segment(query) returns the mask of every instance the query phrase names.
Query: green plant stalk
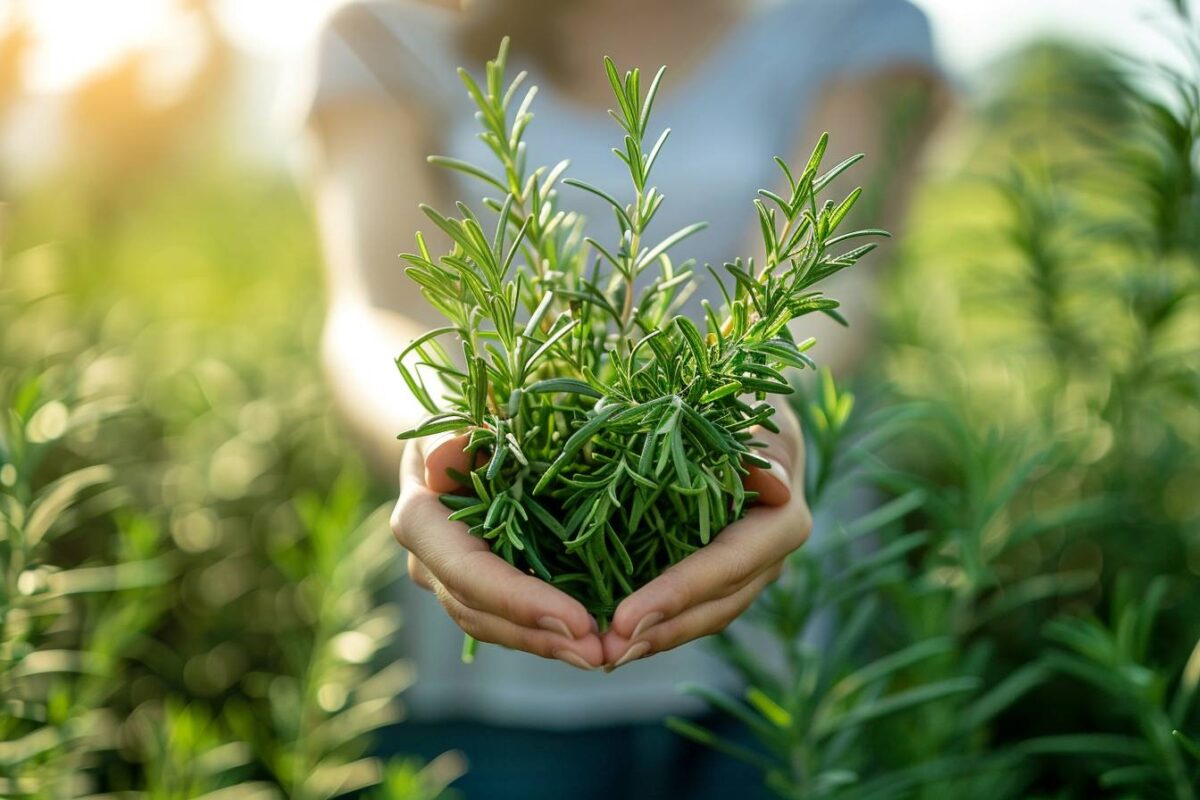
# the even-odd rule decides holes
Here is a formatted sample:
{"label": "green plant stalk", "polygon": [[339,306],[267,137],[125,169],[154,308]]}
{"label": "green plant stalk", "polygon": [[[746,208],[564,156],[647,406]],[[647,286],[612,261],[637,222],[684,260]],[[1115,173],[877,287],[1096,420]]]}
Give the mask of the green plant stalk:
{"label": "green plant stalk", "polygon": [[[613,151],[629,171],[634,199],[626,205],[597,188],[571,179],[560,183],[599,196],[611,207],[618,228],[615,246],[584,235],[583,217],[562,207],[559,182],[567,165],[527,170],[523,137],[535,88],[511,111],[525,74],[505,82],[506,40],[480,82],[459,70],[484,128],[479,136],[496,156],[503,174],[450,158],[432,157],[430,161],[464,172],[500,194],[482,200],[496,218],[487,226],[468,205],[457,202],[457,217],[421,208],[451,242],[450,251],[435,257],[420,233],[415,253],[403,254],[408,274],[449,324],[413,341],[396,361],[406,384],[432,415],[400,439],[446,432],[470,432],[468,451],[485,454],[487,463],[460,478],[471,495],[444,496],[452,520],[462,521],[506,560],[575,596],[604,626],[621,599],[700,547],[743,513],[754,498],[741,484],[750,467],[770,468],[757,452],[756,425],[774,431],[772,397],[793,392],[784,371],[813,366],[806,352],[814,340],[796,341],[788,324],[812,312],[834,313],[837,303],[814,288],[821,280],[857,262],[875,246],[855,241],[883,231],[837,232],[861,192],[856,189],[839,203],[817,200],[826,186],[860,157],[820,172],[828,137],[823,135],[799,174],[777,159],[788,188],[784,195],[763,189],[755,202],[765,253],[762,270],[749,258],[707,268],[725,300],[719,311],[707,302],[701,323],[677,313],[697,284],[694,262],[673,263],[668,251],[704,225],[690,225],[649,245],[646,233],[664,198],[648,180],[670,130],[663,130],[648,149],[651,109],[665,69],[659,70],[643,95],[637,68],[620,75],[610,58],[604,64],[618,108],[610,112],[624,133],[622,145]],[[445,393],[439,398],[424,380],[429,371],[440,377]]]}

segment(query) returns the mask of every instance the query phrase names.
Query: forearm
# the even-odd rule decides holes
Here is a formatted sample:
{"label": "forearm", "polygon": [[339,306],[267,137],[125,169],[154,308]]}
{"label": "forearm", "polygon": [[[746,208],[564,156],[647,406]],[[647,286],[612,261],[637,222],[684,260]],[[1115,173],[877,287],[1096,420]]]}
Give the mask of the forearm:
{"label": "forearm", "polygon": [[336,407],[347,431],[361,449],[371,467],[383,480],[395,480],[402,446],[395,435],[414,425],[426,412],[404,384],[394,364],[394,359],[412,339],[424,332],[416,323],[395,313],[361,304],[342,303],[332,305],[326,321],[322,342],[322,362]]}
{"label": "forearm", "polygon": [[312,190],[328,278],[330,305],[322,340],[322,362],[331,391],[346,430],[382,479],[394,482],[402,447],[395,435],[412,426],[427,413],[408,390],[393,362],[408,343],[437,323],[437,317],[405,274],[399,253],[413,248],[412,234],[426,221],[416,202],[439,194],[423,156],[428,149],[417,115],[398,105],[343,104],[314,119]]}

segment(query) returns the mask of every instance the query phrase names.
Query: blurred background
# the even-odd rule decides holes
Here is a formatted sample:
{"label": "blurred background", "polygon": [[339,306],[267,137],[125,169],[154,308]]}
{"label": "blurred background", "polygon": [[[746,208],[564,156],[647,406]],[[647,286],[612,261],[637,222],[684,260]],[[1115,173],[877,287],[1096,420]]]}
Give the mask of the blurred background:
{"label": "blurred background", "polygon": [[[403,720],[403,690],[421,677],[386,653],[403,617],[386,590],[404,572],[386,523],[388,487],[372,480],[333,416],[316,355],[323,312],[319,254],[311,216],[294,176],[298,142],[287,77],[335,2],[293,0],[8,0],[0,4],[0,624],[0,797],[55,797],[437,797],[468,764],[452,753],[429,763],[372,757],[373,732]],[[828,673],[828,695],[815,699],[800,676],[764,676],[731,651],[759,693],[736,707],[765,723],[763,777],[784,796],[1200,797],[1200,298],[1200,24],[1183,3],[1064,0],[993,3],[917,0],[931,20],[940,58],[959,89],[958,108],[936,135],[881,297],[882,330],[856,417],[825,426],[867,466],[892,503],[866,525],[884,554],[843,577],[850,594],[799,582],[781,585],[763,623],[786,641],[820,605],[878,610],[840,660],[811,662]],[[816,736],[800,711],[818,699],[843,711],[842,738]],[[828,395],[804,399],[806,419],[837,417]]]}

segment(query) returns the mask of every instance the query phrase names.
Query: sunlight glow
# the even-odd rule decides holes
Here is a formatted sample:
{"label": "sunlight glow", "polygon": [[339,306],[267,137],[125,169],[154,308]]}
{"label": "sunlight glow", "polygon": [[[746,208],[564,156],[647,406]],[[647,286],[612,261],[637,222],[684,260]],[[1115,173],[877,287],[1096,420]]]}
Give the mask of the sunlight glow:
{"label": "sunlight glow", "polygon": [[172,0],[106,0],[99,2],[84,0],[38,0],[18,4],[31,23],[36,44],[29,64],[28,89],[34,93],[58,93],[69,89],[90,73],[109,64],[130,49],[148,47],[170,35],[176,14]]}
{"label": "sunlight glow", "polygon": [[338,4],[337,0],[216,0],[215,6],[226,32],[234,43],[247,51],[271,58],[286,58],[292,56],[302,48],[321,22]]}
{"label": "sunlight glow", "polygon": [[932,24],[939,53],[949,71],[961,75],[969,75],[985,68],[997,58],[1020,47],[1022,43],[1047,35],[1127,52],[1159,52],[1162,42],[1151,20],[1164,14],[1167,4],[1161,0],[1005,0],[1001,2],[985,2],[981,0],[910,0],[927,14]]}
{"label": "sunlight glow", "polygon": [[[960,0],[912,0],[930,15],[938,40],[939,49],[952,73],[971,73],[1022,40],[1049,31],[1073,38],[1142,49],[1152,46],[1143,17],[1152,4],[1141,0],[1008,0],[1004,3],[964,2]],[[0,0],[0,27],[5,26],[19,8],[31,21],[37,43],[29,65],[28,88],[34,93],[60,93],[69,90],[82,79],[133,49],[151,49],[177,33],[180,3],[176,0]],[[340,0],[212,0],[230,40],[242,50],[272,60],[286,60],[298,54],[319,23]]]}

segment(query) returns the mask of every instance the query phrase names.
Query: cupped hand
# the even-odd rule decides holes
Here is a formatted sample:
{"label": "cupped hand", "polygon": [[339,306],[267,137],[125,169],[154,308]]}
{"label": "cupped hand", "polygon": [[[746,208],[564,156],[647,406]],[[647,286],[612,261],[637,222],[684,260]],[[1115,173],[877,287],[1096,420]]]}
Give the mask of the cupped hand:
{"label": "cupped hand", "polygon": [[754,431],[755,438],[767,445],[759,454],[773,463],[770,471],[752,467],[744,482],[747,489],[758,492],[757,504],[741,519],[729,525],[707,545],[675,564],[621,602],[603,639],[606,669],[611,670],[636,659],[675,648],[694,639],[721,631],[748,608],[765,587],[779,577],[786,557],[806,542],[813,523],[804,495],[804,447],[798,421],[788,406],[781,403],[774,418],[780,429],[779,435],[760,428]]}
{"label": "cupped hand", "polygon": [[520,571],[492,552],[487,542],[469,533],[465,523],[448,521],[449,510],[440,502],[439,495],[462,488],[449,472],[466,473],[470,468],[469,456],[465,453],[466,435],[412,441],[405,449],[400,470],[400,495],[391,517],[393,533],[408,553],[408,571],[415,584],[434,593],[453,621],[474,639],[550,658],[556,658],[581,669],[592,669],[604,664],[603,648],[593,618],[579,602],[544,581]]}

